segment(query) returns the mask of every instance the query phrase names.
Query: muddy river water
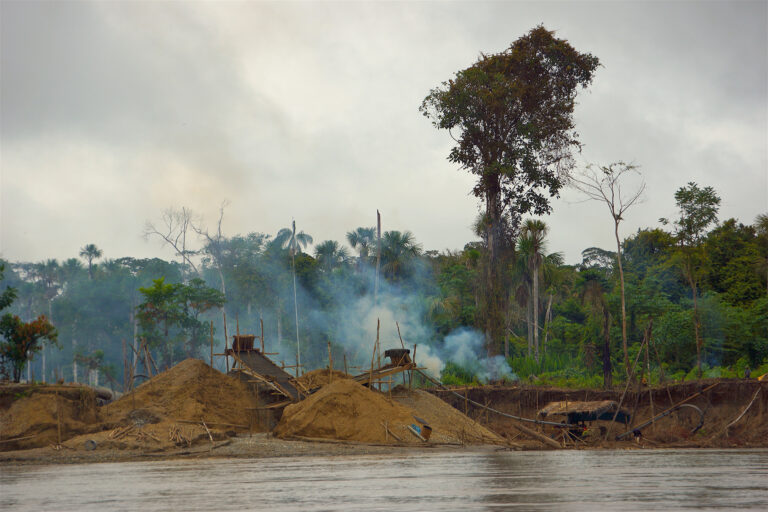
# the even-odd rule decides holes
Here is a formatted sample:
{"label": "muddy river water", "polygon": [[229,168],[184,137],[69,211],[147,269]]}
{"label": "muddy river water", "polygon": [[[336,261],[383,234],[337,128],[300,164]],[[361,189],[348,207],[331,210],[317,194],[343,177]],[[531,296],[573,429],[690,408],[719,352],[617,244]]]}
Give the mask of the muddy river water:
{"label": "muddy river water", "polygon": [[768,510],[768,450],[640,450],[632,451],[565,451],[519,452],[465,451],[389,456],[290,457],[257,459],[219,459],[34,466],[0,466],[0,510],[30,510],[75,511],[132,510],[146,512],[161,510],[257,510],[308,511],[343,510],[365,511],[530,510],[760,510]]}

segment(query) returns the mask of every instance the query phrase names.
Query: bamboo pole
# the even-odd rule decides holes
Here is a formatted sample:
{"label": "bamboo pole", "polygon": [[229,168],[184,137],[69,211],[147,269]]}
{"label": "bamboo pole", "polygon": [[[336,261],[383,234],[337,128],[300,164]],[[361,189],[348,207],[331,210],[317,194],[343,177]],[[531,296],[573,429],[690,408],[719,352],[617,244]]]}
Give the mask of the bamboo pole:
{"label": "bamboo pole", "polygon": [[211,319],[210,324],[210,365],[212,369],[213,367],[213,347],[214,343],[213,338],[213,322]]}
{"label": "bamboo pole", "polygon": [[329,340],[327,343],[328,348],[329,366],[329,384],[332,382],[333,378],[333,364],[331,347],[331,343]]}

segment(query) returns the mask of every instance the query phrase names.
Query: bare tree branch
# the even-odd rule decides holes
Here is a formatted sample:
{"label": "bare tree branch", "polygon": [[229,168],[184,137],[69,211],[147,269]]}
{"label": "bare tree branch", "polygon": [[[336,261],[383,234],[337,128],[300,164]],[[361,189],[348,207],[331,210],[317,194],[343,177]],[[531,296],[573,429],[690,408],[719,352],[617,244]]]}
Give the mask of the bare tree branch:
{"label": "bare tree branch", "polygon": [[622,191],[622,182],[632,174],[642,177],[638,170],[636,165],[619,161],[605,166],[595,166],[591,164],[575,176],[571,176],[571,185],[591,199],[605,203],[608,208],[614,223],[614,231],[617,247],[617,260],[620,278],[621,292],[622,324],[622,337],[625,367],[628,376],[630,374],[627,337],[626,318],[625,286],[622,262],[621,242],[619,235],[619,226],[625,212],[640,200],[645,189],[645,182],[642,180],[635,190],[627,194]]}
{"label": "bare tree branch", "polygon": [[179,210],[173,207],[165,210],[162,215],[161,220],[161,224],[159,227],[149,220],[145,225],[143,235],[146,240],[155,235],[162,239],[164,243],[173,248],[176,253],[182,260],[182,264],[186,264],[190,266],[196,274],[199,274],[198,268],[190,258],[198,253],[196,251],[187,249],[187,235],[193,221],[193,213],[190,209],[183,207]]}

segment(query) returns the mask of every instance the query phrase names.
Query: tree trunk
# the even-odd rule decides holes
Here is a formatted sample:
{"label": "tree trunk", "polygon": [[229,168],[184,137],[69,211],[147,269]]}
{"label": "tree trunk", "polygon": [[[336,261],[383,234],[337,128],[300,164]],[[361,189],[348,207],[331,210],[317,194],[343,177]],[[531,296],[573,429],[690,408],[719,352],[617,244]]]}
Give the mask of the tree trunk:
{"label": "tree trunk", "polygon": [[[538,261],[534,260],[533,279],[533,323],[534,349],[535,357],[537,364],[540,360],[539,349],[539,332],[538,328],[539,312],[539,291],[538,268]],[[533,258],[537,258],[535,254]]]}
{"label": "tree trunk", "polygon": [[300,351],[299,323],[298,318],[297,294],[296,287],[295,255],[292,252],[293,279],[294,303],[295,314],[296,330],[296,340],[297,344],[296,349],[296,356],[297,372],[300,371],[301,364]]}
{"label": "tree trunk", "polygon": [[697,356],[697,361],[698,377],[702,378],[702,372],[701,355],[703,347],[703,342],[700,331],[700,322],[697,297],[697,286],[691,275],[690,281],[692,289],[694,308],[694,325]]}
{"label": "tree trunk", "polygon": [[529,299],[526,305],[526,317],[527,331],[528,353],[529,359],[532,355],[533,343],[532,316],[532,305],[530,299]]}
{"label": "tree trunk", "polygon": [[604,388],[609,390],[612,386],[612,372],[610,354],[610,314],[606,311],[604,311],[604,322],[603,327],[604,335],[603,354],[602,353],[603,364]]}
{"label": "tree trunk", "polygon": [[488,265],[486,275],[486,336],[487,344],[486,351],[489,356],[496,355],[496,348],[503,335],[503,317],[504,307],[502,274],[500,261],[504,243],[502,225],[502,208],[500,199],[501,189],[498,176],[489,178],[490,182],[486,184],[486,216],[491,225],[487,227],[486,233],[488,250]]}
{"label": "tree trunk", "polygon": [[617,259],[620,279],[621,299],[622,325],[622,342],[625,370],[628,377],[630,373],[628,350],[627,330],[626,321],[625,286],[621,253],[621,247],[618,230],[619,226],[619,220],[615,218],[615,235],[617,246]]}
{"label": "tree trunk", "polygon": [[72,340],[73,354],[73,381],[76,385],[78,382],[78,366],[76,356],[75,358],[76,352],[77,342],[75,338],[73,336]]}
{"label": "tree trunk", "polygon": [[551,321],[551,308],[553,301],[553,296],[550,292],[548,299],[547,308],[545,313],[544,336],[542,349],[542,353],[546,354],[546,350],[548,338],[548,328]]}

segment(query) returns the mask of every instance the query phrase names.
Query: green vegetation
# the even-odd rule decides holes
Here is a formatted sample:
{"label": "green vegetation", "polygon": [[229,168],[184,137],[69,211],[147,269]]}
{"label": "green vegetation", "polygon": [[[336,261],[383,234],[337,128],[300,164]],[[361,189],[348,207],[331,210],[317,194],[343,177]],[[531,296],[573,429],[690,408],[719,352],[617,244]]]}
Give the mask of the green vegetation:
{"label": "green vegetation", "polygon": [[[55,327],[46,319],[45,315],[40,315],[35,319],[29,322],[24,322],[16,315],[6,313],[0,319],[0,375],[7,377],[11,374],[14,382],[19,382],[22,372],[33,355],[43,349],[42,345],[45,341],[56,344],[57,334]],[[0,296],[0,311],[10,307],[16,298],[16,290],[11,287],[6,287]],[[0,263],[0,281],[3,280],[5,265]]]}

